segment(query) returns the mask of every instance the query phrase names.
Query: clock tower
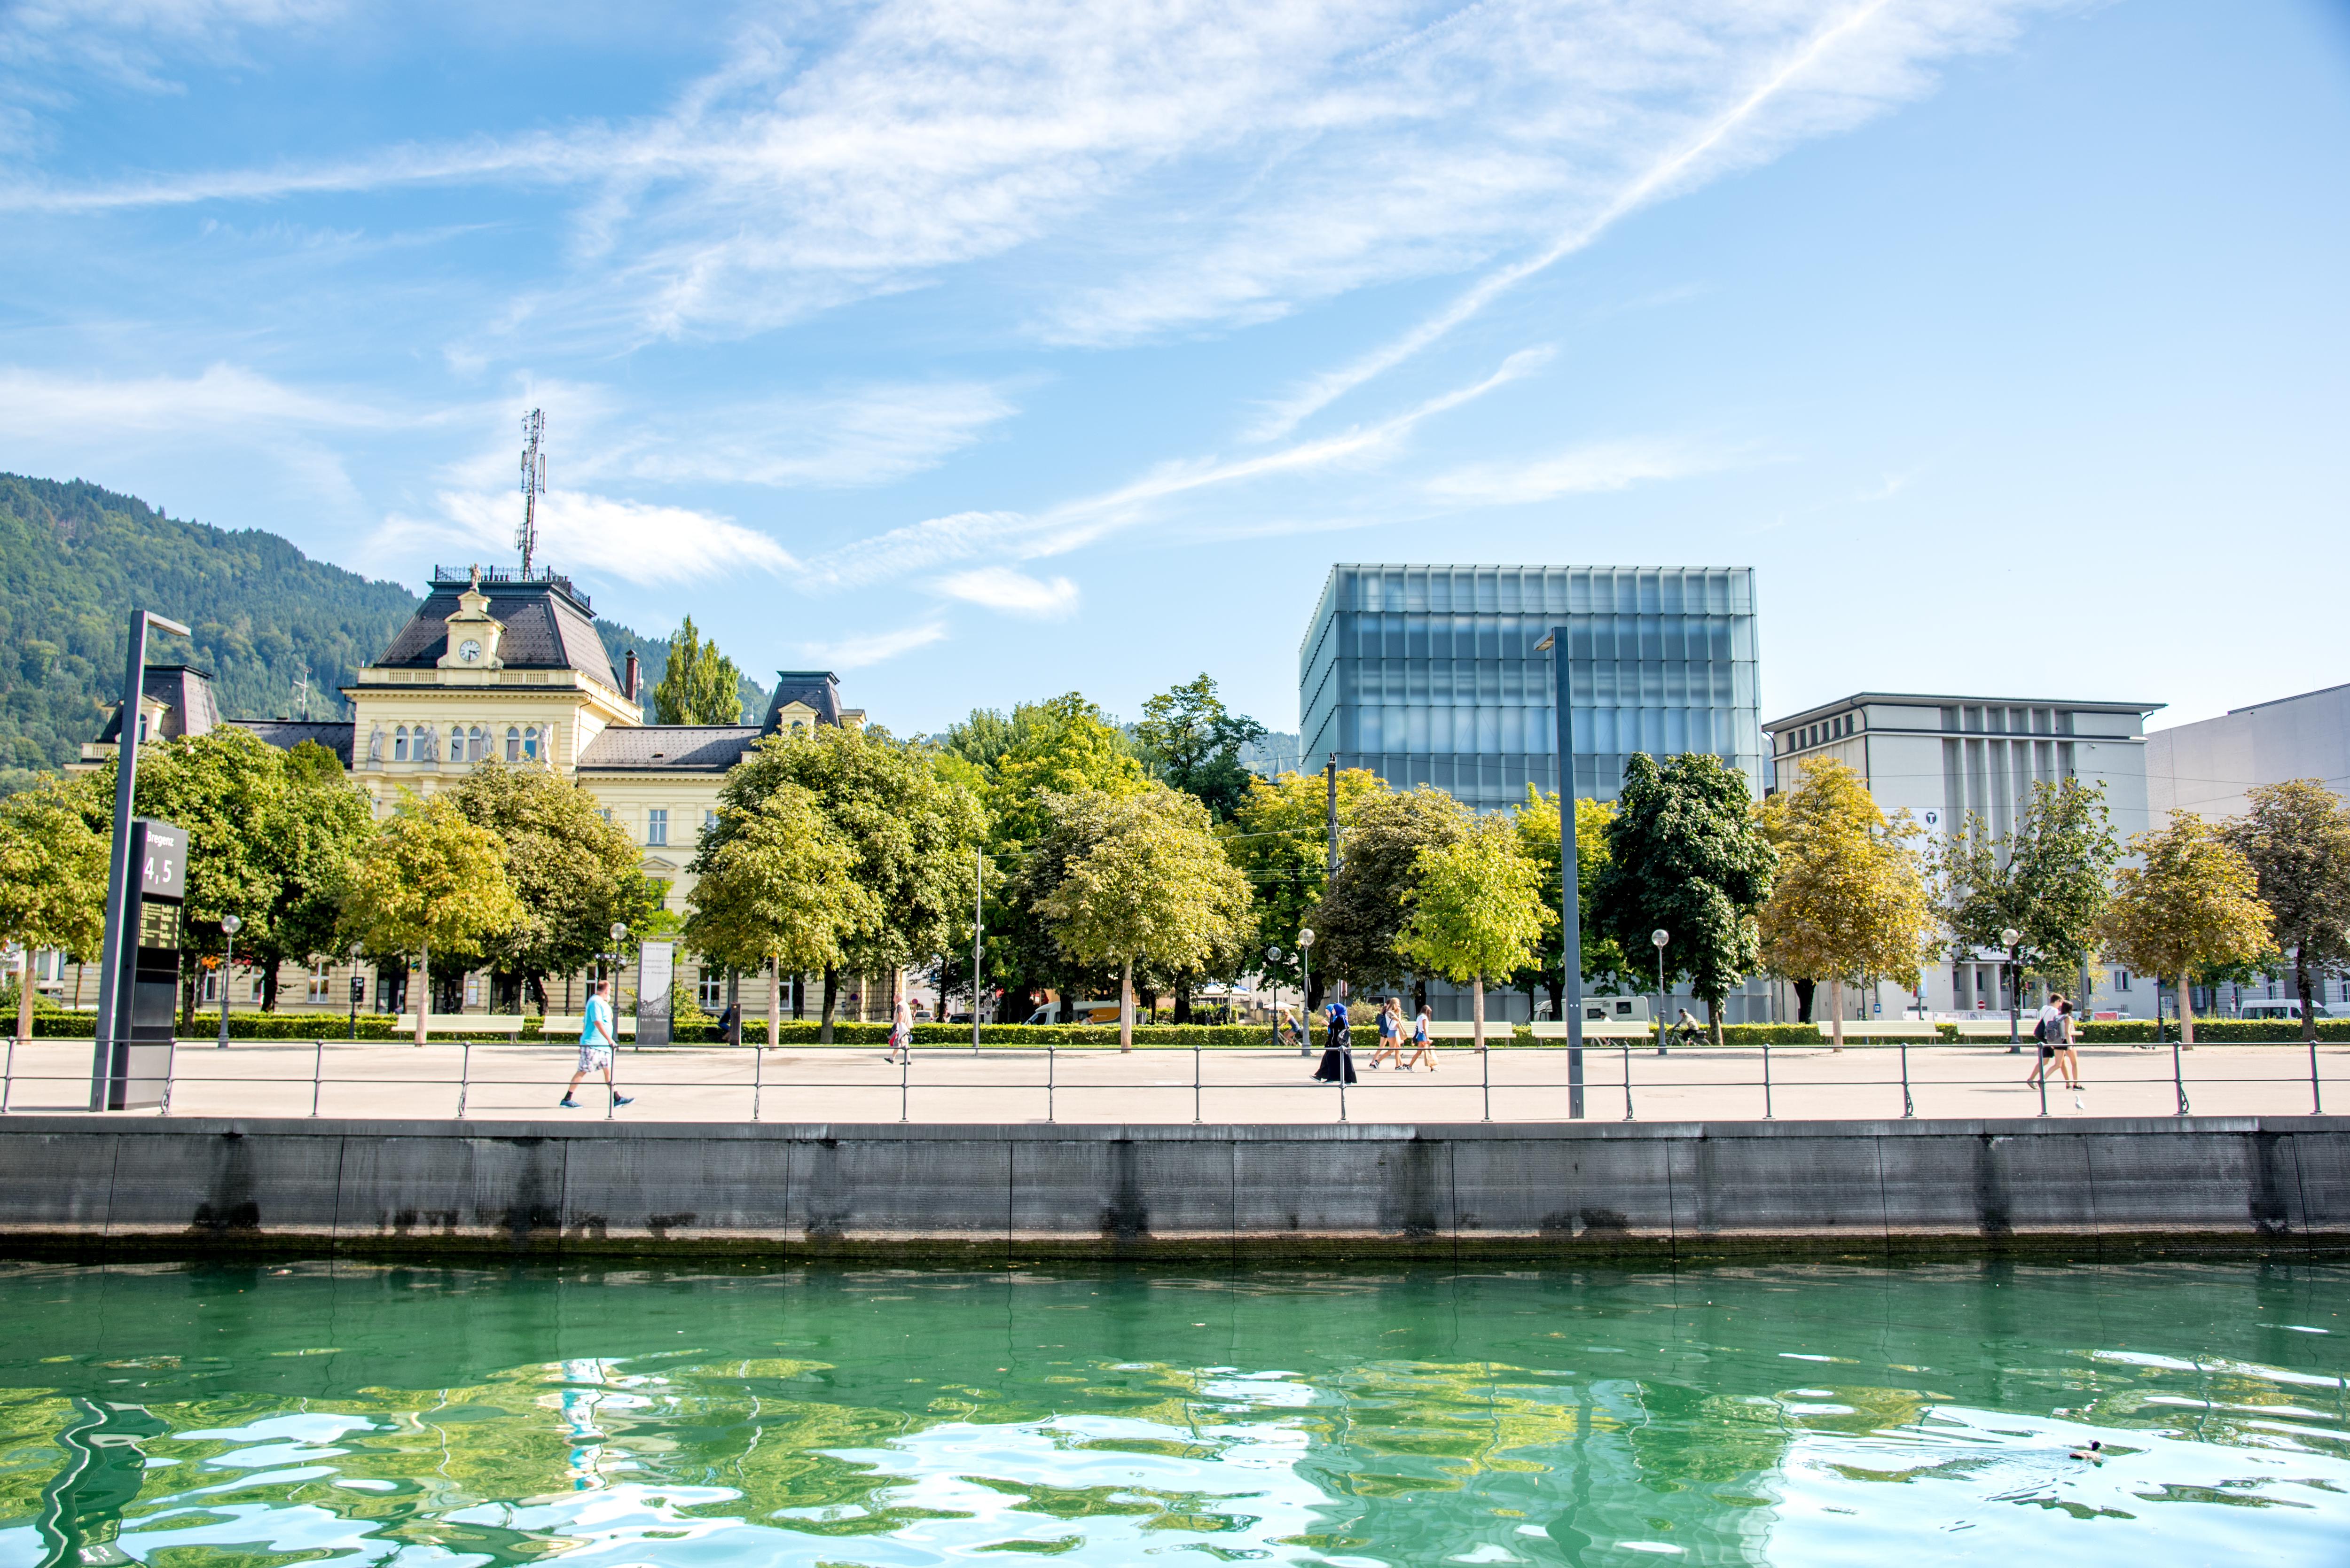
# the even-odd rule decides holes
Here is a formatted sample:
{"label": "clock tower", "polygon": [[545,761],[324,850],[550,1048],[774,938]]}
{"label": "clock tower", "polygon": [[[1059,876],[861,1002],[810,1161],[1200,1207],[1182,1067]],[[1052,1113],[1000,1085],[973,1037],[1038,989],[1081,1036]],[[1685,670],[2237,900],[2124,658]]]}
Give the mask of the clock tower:
{"label": "clock tower", "polygon": [[465,670],[494,670],[501,668],[498,648],[505,626],[488,613],[489,597],[481,592],[479,567],[473,568],[469,587],[459,595],[459,609],[446,618],[446,649],[437,662],[440,669]]}

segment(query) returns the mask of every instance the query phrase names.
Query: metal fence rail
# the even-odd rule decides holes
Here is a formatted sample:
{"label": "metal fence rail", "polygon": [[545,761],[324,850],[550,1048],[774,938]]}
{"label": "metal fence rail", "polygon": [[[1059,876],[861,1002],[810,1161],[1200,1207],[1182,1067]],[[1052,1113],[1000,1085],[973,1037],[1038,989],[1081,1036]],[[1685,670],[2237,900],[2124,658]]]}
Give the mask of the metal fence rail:
{"label": "metal fence rail", "polygon": [[[806,1120],[811,1095],[886,1107],[905,1123],[921,1110],[970,1111],[980,1095],[1014,1115],[923,1118],[1060,1121],[1073,1096],[1120,1096],[1120,1122],[1204,1122],[1209,1108],[1262,1110],[1266,1096],[1308,1091],[1298,1054],[1255,1048],[1109,1048],[919,1046],[876,1063],[870,1046],[628,1048],[616,1054],[614,1085],[585,1108],[614,1118],[623,1096],[656,1096],[665,1119],[685,1119],[761,1122],[785,1100],[793,1120]],[[1454,1046],[1435,1052],[1430,1076],[1409,1092],[1400,1074],[1372,1080],[1367,1053],[1350,1053],[1352,1072],[1318,1087],[1341,1123],[1355,1119],[1367,1096],[1382,1119],[1396,1120],[1399,1100],[1446,1095],[1443,1119],[1469,1119],[1461,1091],[1474,1091],[1474,1116],[1492,1122],[1498,1088],[1507,1121],[1634,1120],[1662,1100],[1671,1119],[1777,1119],[1789,1097],[1844,1094],[1846,1109],[1804,1119],[1916,1119],[1921,1093],[2002,1090],[2036,1060],[2036,1048],[1876,1044],[1676,1047],[1669,1062],[1630,1040],[1586,1046],[1578,1063],[1564,1046]],[[553,1106],[510,1106],[505,1090],[548,1091],[576,1066],[576,1046],[463,1043],[416,1047],[321,1041],[251,1043],[223,1057],[207,1042],[175,1045],[156,1116],[172,1115],[174,1099],[235,1100],[224,1115],[317,1117],[354,1089],[367,1092],[361,1116],[559,1116]],[[2082,1095],[2138,1094],[2177,1117],[2192,1114],[2192,1094],[2254,1090],[2259,1114],[2324,1114],[2328,1084],[2340,1090],[2350,1045],[2192,1047],[2170,1044],[2084,1048]],[[34,1085],[71,1084],[87,1101],[86,1057],[63,1073],[24,1058],[12,1040],[0,1070],[0,1116],[83,1108],[26,1103]],[[2051,1116],[2049,1074],[2041,1073],[2028,1115]],[[1188,1059],[1189,1077],[1140,1077]],[[1714,1109],[1683,1112],[1679,1103],[1701,1095]],[[887,1120],[826,1111],[821,1119]],[[247,1071],[265,1054],[273,1071]]]}

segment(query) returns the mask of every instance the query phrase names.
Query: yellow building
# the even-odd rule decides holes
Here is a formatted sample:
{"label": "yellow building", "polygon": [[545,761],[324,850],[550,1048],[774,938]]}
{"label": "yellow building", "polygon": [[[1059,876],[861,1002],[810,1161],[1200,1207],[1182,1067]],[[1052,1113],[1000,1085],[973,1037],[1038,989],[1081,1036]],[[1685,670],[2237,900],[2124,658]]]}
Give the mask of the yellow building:
{"label": "yellow building", "polygon": [[[861,729],[865,712],[840,706],[837,677],[828,670],[782,670],[763,722],[753,726],[646,724],[633,650],[615,672],[586,597],[561,574],[473,568],[459,574],[436,567],[424,602],[382,653],[341,691],[353,711],[349,722],[223,721],[213,702],[208,673],[182,665],[148,670],[138,730],[142,742],[195,734],[232,722],[281,746],[315,739],[335,752],[382,815],[406,793],[427,797],[486,761],[546,767],[580,783],[643,850],[642,869],[670,884],[667,906],[681,916],[692,879],[688,868],[702,829],[714,815],[723,776],[762,736],[829,723]],[[367,980],[367,966],[325,965],[280,976],[280,1009],[347,1010],[353,975]],[[493,997],[488,974],[466,976],[461,991],[436,999],[435,1012],[513,1007],[515,999]],[[120,722],[111,719],[99,739],[81,749],[85,767],[114,753]],[[678,971],[710,1006],[719,978],[687,962]],[[78,1004],[94,1000],[95,972],[88,977],[89,999],[57,967],[56,988]],[[363,1012],[401,1002],[367,985]],[[850,981],[858,1016],[871,988]],[[216,1001],[215,977],[205,977],[206,1001]]]}

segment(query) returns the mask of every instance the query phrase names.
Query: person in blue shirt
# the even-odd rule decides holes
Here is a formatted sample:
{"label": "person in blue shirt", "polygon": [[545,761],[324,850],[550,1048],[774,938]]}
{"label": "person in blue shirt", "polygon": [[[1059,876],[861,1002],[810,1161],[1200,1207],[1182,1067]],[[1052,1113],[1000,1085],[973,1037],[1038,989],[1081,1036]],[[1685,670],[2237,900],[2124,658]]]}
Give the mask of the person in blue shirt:
{"label": "person in blue shirt", "polygon": [[598,1071],[604,1077],[614,1106],[633,1103],[630,1096],[618,1096],[613,1079],[613,1053],[615,1034],[612,1008],[607,998],[608,981],[597,981],[592,987],[583,1020],[577,1069],[559,1105],[561,1108],[579,1108],[574,1096],[582,1079]]}

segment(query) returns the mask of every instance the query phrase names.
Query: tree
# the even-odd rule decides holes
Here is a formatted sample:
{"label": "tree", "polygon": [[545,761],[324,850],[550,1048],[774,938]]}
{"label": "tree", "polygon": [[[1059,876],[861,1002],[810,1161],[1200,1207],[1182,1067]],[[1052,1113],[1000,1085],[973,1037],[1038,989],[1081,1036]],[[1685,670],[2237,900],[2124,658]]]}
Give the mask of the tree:
{"label": "tree", "polygon": [[[1582,981],[1589,984],[1604,977],[1619,985],[1625,981],[1627,967],[1619,948],[1596,919],[1596,888],[1608,857],[1607,835],[1616,813],[1611,803],[1578,797],[1575,805],[1578,877],[1578,901]],[[1529,783],[1525,802],[1513,814],[1522,849],[1542,869],[1544,907],[1556,912],[1563,903],[1559,796]],[[1565,1017],[1564,929],[1554,919],[1532,963],[1520,971],[1515,982],[1531,998],[1537,984],[1548,992],[1553,1017]]]}
{"label": "tree", "polygon": [[352,940],[378,953],[420,952],[419,972],[428,980],[415,999],[417,1046],[426,1044],[431,950],[477,954],[483,942],[518,925],[525,917],[508,878],[504,847],[494,832],[467,819],[452,798],[440,795],[421,803],[407,795],[379,826],[376,843],[356,869],[344,908],[345,929]]}
{"label": "tree", "polygon": [[104,909],[109,863],[109,839],[89,827],[75,786],[47,774],[35,786],[0,801],[0,939],[21,947],[26,960],[19,976],[17,1039],[30,1040],[34,1005],[29,958],[36,948],[62,950],[80,962],[98,957],[103,941]]}
{"label": "tree", "polygon": [[2109,961],[2174,981],[2178,991],[2182,1043],[2194,1044],[2194,1023],[2191,988],[2196,969],[2251,957],[2265,950],[2272,940],[2272,917],[2258,897],[2258,873],[2249,858],[2197,815],[2177,812],[2165,828],[2132,837],[2128,851],[2142,857],[2141,867],[2121,868],[2094,937]]}
{"label": "tree", "polygon": [[2313,980],[2350,960],[2350,806],[2319,780],[2305,778],[2255,787],[2249,792],[2250,812],[2220,830],[2225,840],[2247,857],[2257,874],[2260,897],[2272,918],[2275,941],[2291,953],[2304,1042],[2317,1040]]}
{"label": "tree", "polygon": [[484,935],[479,948],[490,969],[522,982],[543,1012],[547,1009],[546,977],[572,974],[610,950],[609,929],[617,922],[641,932],[665,898],[669,884],[640,871],[640,851],[624,829],[605,819],[590,792],[543,767],[505,765],[493,760],[479,764],[446,794],[464,818],[497,836],[521,914],[512,928]]}
{"label": "tree", "polygon": [[[1918,854],[1905,845],[1911,829],[1906,811],[1887,821],[1856,772],[1840,762],[1824,759],[1803,768],[1794,787],[1763,803],[1760,828],[1779,857],[1772,891],[1757,919],[1763,967],[1784,979],[1827,979],[1833,987],[1885,978],[1914,989],[1934,918]],[[1831,995],[1831,1033],[1837,1049],[1844,1044],[1841,997]]]}
{"label": "tree", "polygon": [[1667,929],[1669,974],[1690,979],[1693,992],[1707,1003],[1712,1040],[1721,1044],[1721,1002],[1761,961],[1754,917],[1768,897],[1778,857],[1758,827],[1746,775],[1710,753],[1683,753],[1662,764],[1642,753],[1629,758],[1608,838],[1608,861],[1597,882],[1598,922],[1626,954],[1651,952],[1650,930]]}
{"label": "tree", "polygon": [[878,903],[879,918],[842,935],[840,961],[825,967],[822,1040],[830,1043],[841,967],[869,975],[891,973],[967,939],[975,871],[973,853],[982,839],[986,818],[980,801],[938,769],[926,743],[897,741],[884,729],[819,725],[806,733],[768,736],[728,773],[719,793],[723,809],[706,844],[713,850],[747,826],[762,802],[785,785],[796,785],[813,797],[822,816],[856,853],[854,881]]}
{"label": "tree", "polygon": [[1248,799],[1253,774],[1238,759],[1242,747],[1265,736],[1265,727],[1253,719],[1230,713],[1217,695],[1215,681],[1204,672],[1195,680],[1148,699],[1133,732],[1147,763],[1163,782],[1202,801],[1217,822],[1230,820]]}
{"label": "tree", "polygon": [[357,861],[373,837],[376,821],[366,794],[349,784],[335,754],[315,742],[305,741],[283,754],[283,773],[276,815],[261,836],[263,859],[274,874],[276,895],[267,919],[257,927],[239,932],[237,949],[263,976],[263,1011],[275,1012],[278,1003],[280,967],[288,962],[303,964],[346,950],[340,929],[340,904]]}
{"label": "tree", "polygon": [[1424,846],[1417,857],[1415,883],[1408,894],[1409,914],[1397,945],[1402,955],[1456,981],[1471,985],[1473,1033],[1478,1050],[1484,1049],[1484,981],[1488,975],[1509,973],[1530,961],[1544,929],[1560,922],[1556,912],[1544,904],[1544,867],[1526,854],[1514,821],[1499,815],[1481,819],[1457,838]]}
{"label": "tree", "polygon": [[2015,956],[2022,972],[2039,976],[2050,984],[2077,985],[2095,951],[2095,929],[2110,890],[2112,867],[2121,853],[2100,784],[2090,786],[2070,780],[2037,782],[2012,837],[1998,840],[1980,815],[1970,813],[1933,858],[1944,926],[1958,942],[1970,950],[2007,949],[2001,933],[2011,928],[2021,935]]}
{"label": "tree", "polygon": [[[1328,787],[1323,774],[1283,773],[1277,779],[1251,778],[1245,801],[1222,829],[1226,854],[1252,885],[1254,915],[1253,950],[1248,961],[1276,985],[1300,985],[1311,978],[1316,989],[1304,999],[1307,1012],[1317,1007],[1324,970],[1303,971],[1296,938],[1300,930],[1310,926],[1327,888]],[[1337,819],[1342,833],[1354,824],[1362,800],[1388,791],[1385,781],[1368,769],[1346,769],[1336,773]],[[1264,959],[1264,952],[1277,946],[1284,955],[1278,961]]]}
{"label": "tree", "polygon": [[783,783],[754,805],[722,807],[722,832],[710,836],[691,865],[700,880],[689,897],[685,937],[694,950],[735,969],[768,968],[768,1043],[779,1040],[781,975],[837,969],[849,939],[879,925],[883,915],[878,898],[856,882],[857,851],[826,815],[817,796],[799,785]]}
{"label": "tree", "polygon": [[712,642],[704,644],[689,614],[671,640],[663,676],[652,694],[656,722],[664,724],[734,725],[742,723],[742,670]]}
{"label": "tree", "polygon": [[1202,966],[1219,946],[1236,947],[1248,927],[1248,884],[1224,857],[1205,805],[1194,798],[1159,784],[1139,794],[1117,794],[1098,791],[1055,798],[1050,804],[1062,870],[1058,881],[1036,901],[1060,943],[1081,961],[1117,966],[1120,977],[1120,1050],[1132,1050],[1134,968],[1146,956],[1172,970]]}
{"label": "tree", "polygon": [[1418,881],[1420,852],[1461,838],[1473,819],[1469,809],[1448,793],[1423,784],[1409,791],[1369,793],[1357,801],[1353,824],[1343,834],[1340,866],[1311,919],[1319,939],[1315,952],[1316,973],[1362,988],[1399,982],[1412,966],[1397,946],[1409,915],[1409,895]]}

